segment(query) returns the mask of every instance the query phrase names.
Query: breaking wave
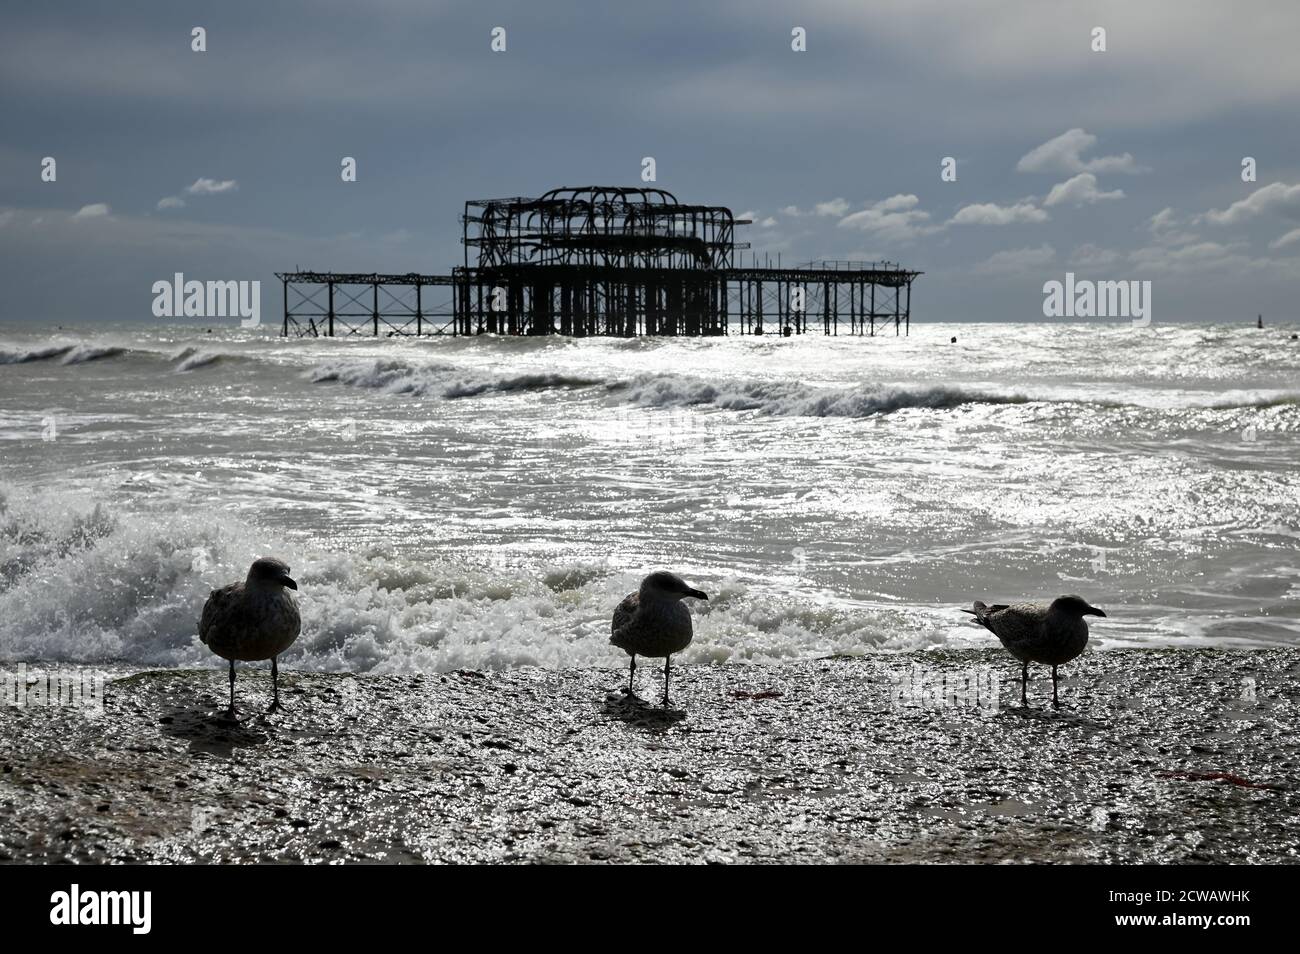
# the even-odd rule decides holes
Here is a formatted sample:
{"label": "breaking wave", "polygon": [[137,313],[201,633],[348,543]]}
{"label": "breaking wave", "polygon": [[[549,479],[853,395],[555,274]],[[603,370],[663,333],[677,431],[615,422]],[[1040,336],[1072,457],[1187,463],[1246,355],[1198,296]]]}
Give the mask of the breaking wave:
{"label": "breaking wave", "polygon": [[32,348],[8,348],[0,349],[0,365],[25,363],[46,360],[68,354],[74,347],[73,343]]}
{"label": "breaking wave", "polygon": [[120,356],[126,353],[131,349],[119,346],[94,346],[79,344],[67,350],[60,362],[65,365],[73,365]]}
{"label": "breaking wave", "polygon": [[625,400],[638,405],[659,407],[709,405],[728,410],[751,411],[777,416],[838,417],[864,417],[911,408],[950,409],[969,404],[1022,404],[1032,399],[1020,394],[1000,394],[951,386],[881,386],[865,385],[849,388],[820,388],[793,381],[754,381],[715,383],[693,378],[657,375],[641,378],[623,387]]}
{"label": "breaking wave", "polygon": [[204,351],[194,347],[187,347],[172,356],[171,360],[176,363],[176,371],[181,372],[187,372],[212,365],[222,360],[225,356],[218,352],[212,352]]}
{"label": "breaking wave", "polygon": [[[302,637],[280,660],[288,665],[311,670],[384,673],[526,666],[625,666],[627,657],[609,645],[609,614],[640,576],[601,562],[510,567],[431,559],[379,549],[323,552],[285,539],[270,539],[222,511],[179,510],[159,516],[119,512],[50,491],[28,492],[0,486],[0,661],[123,662],[150,666],[210,666],[218,663],[197,638],[197,622],[210,589],[241,578],[254,557],[275,553],[293,566],[303,620]],[[741,581],[725,579],[701,580],[709,589],[711,601],[696,608],[696,642],[681,655],[682,662],[769,662],[820,655],[922,647],[942,643],[945,624],[892,607],[860,610],[757,593]]]}
{"label": "breaking wave", "polygon": [[431,364],[415,366],[395,360],[375,360],[363,362],[330,362],[309,371],[310,380],[317,383],[336,382],[355,387],[375,388],[389,394],[454,399],[478,396],[490,392],[510,392],[542,390],[560,388],[582,388],[604,383],[601,379],[548,372],[536,372],[502,376],[487,374],[447,364]]}

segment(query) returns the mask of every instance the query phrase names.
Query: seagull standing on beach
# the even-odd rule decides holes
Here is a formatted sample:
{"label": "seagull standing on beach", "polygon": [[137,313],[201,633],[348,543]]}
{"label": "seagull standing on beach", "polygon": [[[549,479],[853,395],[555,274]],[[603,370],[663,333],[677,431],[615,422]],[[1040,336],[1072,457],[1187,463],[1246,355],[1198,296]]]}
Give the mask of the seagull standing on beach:
{"label": "seagull standing on beach", "polygon": [[998,604],[990,606],[978,600],[974,602],[973,609],[963,611],[974,615],[974,621],[992,632],[1012,655],[1022,662],[1022,705],[1027,706],[1027,684],[1029,662],[1052,666],[1053,706],[1059,708],[1057,689],[1057,667],[1072,660],[1082,653],[1088,641],[1088,626],[1083,616],[1093,615],[1105,618],[1106,614],[1077,595],[1060,596],[1049,604],[1036,603]]}
{"label": "seagull standing on beach", "polygon": [[235,717],[235,661],[272,660],[273,700],[268,712],[278,712],[278,655],[290,647],[299,635],[301,625],[298,607],[286,588],[297,590],[288,565],[275,558],[264,557],[253,562],[245,580],[212,591],[204,606],[199,627],[201,641],[220,657],[229,660],[230,701],[229,716]]}
{"label": "seagull standing on beach", "polygon": [[671,655],[683,650],[691,643],[693,636],[690,612],[680,601],[685,597],[708,600],[705,593],[688,585],[681,577],[666,571],[656,571],[645,577],[637,591],[626,596],[614,611],[611,629],[611,643],[625,650],[632,657],[627,694],[634,696],[634,679],[636,667],[636,656],[665,657],[663,706],[670,706],[669,691]]}

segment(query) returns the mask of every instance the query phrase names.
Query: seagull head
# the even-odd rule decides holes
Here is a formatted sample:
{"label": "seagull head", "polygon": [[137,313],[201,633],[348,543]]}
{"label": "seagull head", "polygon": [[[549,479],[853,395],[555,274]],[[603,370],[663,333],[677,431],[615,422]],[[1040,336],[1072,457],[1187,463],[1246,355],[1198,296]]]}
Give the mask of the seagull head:
{"label": "seagull head", "polygon": [[686,596],[705,600],[709,597],[702,591],[691,587],[680,577],[668,571],[656,571],[645,577],[639,588],[639,594],[642,599],[652,598],[664,600],[679,600]]}
{"label": "seagull head", "polygon": [[267,556],[254,561],[250,567],[247,578],[248,582],[264,585],[277,585],[297,590],[297,583],[289,576],[290,570],[289,565],[278,559]]}
{"label": "seagull head", "polygon": [[1105,618],[1107,613],[1091,605],[1084,599],[1076,595],[1066,595],[1059,597],[1052,602],[1050,610],[1056,612],[1078,617],[1086,615],[1092,615]]}

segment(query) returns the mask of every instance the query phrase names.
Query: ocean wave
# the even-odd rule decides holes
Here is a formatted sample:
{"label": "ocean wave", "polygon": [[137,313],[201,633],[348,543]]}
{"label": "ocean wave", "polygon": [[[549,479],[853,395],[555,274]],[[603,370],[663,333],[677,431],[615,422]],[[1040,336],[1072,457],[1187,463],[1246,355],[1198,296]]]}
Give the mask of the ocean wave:
{"label": "ocean wave", "polygon": [[774,416],[841,417],[857,418],[889,413],[909,408],[950,409],[969,404],[1023,404],[1031,399],[1021,394],[1002,394],[947,385],[909,386],[862,385],[849,388],[828,388],[811,386],[795,381],[761,381],[713,382],[688,377],[657,375],[641,377],[625,385],[616,386],[624,401],[644,406],[662,407],[708,405],[728,410],[751,411]]}
{"label": "ocean wave", "polygon": [[[303,621],[302,636],[280,661],[289,666],[311,670],[385,673],[527,666],[626,666],[626,656],[609,645],[610,613],[643,573],[598,562],[540,566],[491,566],[379,550],[324,552],[261,532],[220,511],[192,509],[145,515],[86,506],[78,496],[0,488],[0,661],[119,662],[151,666],[209,666],[219,664],[197,638],[197,622],[210,589],[242,577],[253,558],[274,553],[293,566]],[[938,644],[943,639],[941,622],[898,617],[901,610],[861,611],[757,593],[740,580],[701,580],[712,600],[695,608],[697,640],[679,658],[684,663],[757,662]]]}
{"label": "ocean wave", "polygon": [[130,349],[119,346],[94,346],[82,344],[78,344],[67,350],[60,363],[66,365],[75,365],[119,356],[127,353]]}
{"label": "ocean wave", "polygon": [[171,361],[175,363],[177,372],[186,372],[216,364],[226,356],[218,352],[211,352],[202,350],[196,347],[186,347],[171,357]]}
{"label": "ocean wave", "polygon": [[629,380],[552,372],[535,372],[506,375],[487,374],[454,365],[433,363],[416,366],[403,361],[378,359],[367,361],[333,361],[314,367],[308,375],[316,383],[332,382],[379,390],[388,394],[451,399],[474,397],[489,393],[603,386],[621,402],[656,407],[710,405],[727,410],[752,411],[779,416],[862,417],[909,408],[947,409],[975,403],[1009,404],[1024,403],[1030,399],[1021,394],[1000,394],[951,386],[869,386],[839,389],[814,387],[795,381],[713,381],[677,375],[645,375]]}
{"label": "ocean wave", "polygon": [[1212,410],[1222,410],[1281,407],[1300,404],[1300,391],[1274,391],[1240,391],[1228,392],[1220,397],[1211,399],[1199,406]]}
{"label": "ocean wave", "polygon": [[71,344],[60,344],[31,348],[6,348],[0,349],[0,365],[24,363],[46,360],[64,355],[72,351],[75,346]]}
{"label": "ocean wave", "polygon": [[510,375],[494,375],[448,364],[435,363],[416,365],[394,360],[329,362],[315,367],[307,374],[314,383],[336,382],[355,387],[372,388],[391,394],[418,397],[440,397],[448,400],[478,396],[493,392],[503,393],[564,388],[584,388],[604,383],[603,379],[551,372],[535,372]]}
{"label": "ocean wave", "polygon": [[748,380],[716,381],[677,375],[645,375],[628,382],[612,382],[607,387],[624,402],[650,407],[705,406],[777,416],[832,417],[861,418],[908,409],[950,410],[969,405],[1020,405],[1031,404],[1096,407],[1119,410],[1172,411],[1223,411],[1300,406],[1300,392],[1285,390],[1228,391],[1223,393],[1172,391],[1136,392],[1121,397],[1098,393],[1096,388],[1053,388],[1004,391],[987,386],[948,384],[925,385],[865,383],[850,387],[822,387],[795,381]]}
{"label": "ocean wave", "polygon": [[209,365],[229,356],[218,352],[206,351],[194,346],[186,347],[174,353],[124,345],[93,345],[85,343],[59,343],[41,346],[0,348],[0,365],[26,363],[61,358],[60,365],[74,366],[105,359],[128,355],[136,358],[166,361],[177,364],[177,370],[185,371]]}

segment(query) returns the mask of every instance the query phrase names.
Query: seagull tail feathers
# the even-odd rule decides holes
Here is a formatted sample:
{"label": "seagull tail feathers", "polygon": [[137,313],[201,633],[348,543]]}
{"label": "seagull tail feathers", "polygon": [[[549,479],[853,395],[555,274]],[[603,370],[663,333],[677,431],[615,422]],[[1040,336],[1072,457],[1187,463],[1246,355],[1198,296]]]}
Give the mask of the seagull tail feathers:
{"label": "seagull tail feathers", "polygon": [[992,632],[993,629],[988,620],[988,615],[992,612],[1006,607],[1002,605],[989,606],[982,601],[978,600],[974,601],[972,609],[963,609],[962,611],[975,617],[971,622],[982,626]]}

